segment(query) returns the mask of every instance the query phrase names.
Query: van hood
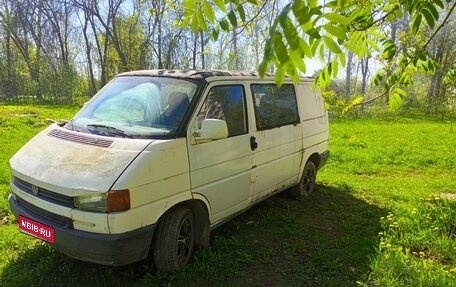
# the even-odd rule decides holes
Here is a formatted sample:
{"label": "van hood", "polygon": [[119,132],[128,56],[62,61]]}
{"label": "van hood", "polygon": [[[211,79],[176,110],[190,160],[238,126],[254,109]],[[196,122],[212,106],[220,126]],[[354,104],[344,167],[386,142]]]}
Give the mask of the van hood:
{"label": "van hood", "polygon": [[72,131],[66,129],[54,124],[37,135],[18,151],[10,160],[11,171],[13,175],[34,185],[69,196],[76,196],[86,194],[90,192],[107,192],[127,167],[153,140],[116,138],[104,137]]}

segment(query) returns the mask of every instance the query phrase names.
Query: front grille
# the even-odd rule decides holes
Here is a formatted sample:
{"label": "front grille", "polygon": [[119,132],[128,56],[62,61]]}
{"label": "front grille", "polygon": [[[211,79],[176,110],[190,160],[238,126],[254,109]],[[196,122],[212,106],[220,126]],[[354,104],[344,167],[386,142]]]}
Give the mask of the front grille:
{"label": "front grille", "polygon": [[18,196],[16,194],[15,198],[17,203],[25,209],[34,216],[34,219],[40,220],[40,218],[44,218],[46,220],[56,224],[65,228],[69,228],[72,229],[73,227],[73,222],[71,218],[69,218],[59,215],[53,213],[40,208],[29,203]]}
{"label": "front grille", "polygon": [[33,185],[27,182],[16,177],[13,177],[13,184],[18,188],[24,192],[41,199],[55,204],[71,208],[74,208],[74,201],[72,197],[67,196],[53,192],[49,190],[39,187]]}
{"label": "front grille", "polygon": [[104,139],[88,137],[87,136],[79,135],[73,133],[60,130],[56,129],[54,129],[48,133],[48,135],[57,138],[69,141],[77,142],[82,144],[93,145],[106,148],[110,146],[113,142],[112,140],[108,140]]}

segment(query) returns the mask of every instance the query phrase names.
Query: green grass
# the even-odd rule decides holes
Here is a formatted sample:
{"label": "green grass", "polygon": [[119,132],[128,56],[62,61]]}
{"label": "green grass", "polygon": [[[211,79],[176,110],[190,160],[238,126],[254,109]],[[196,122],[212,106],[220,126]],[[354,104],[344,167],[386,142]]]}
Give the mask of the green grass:
{"label": "green grass", "polygon": [[[384,120],[339,120],[331,123],[331,158],[327,166],[320,172],[316,194],[301,200],[292,200],[283,195],[274,196],[239,216],[212,232],[210,248],[196,250],[191,262],[181,271],[169,274],[156,272],[150,259],[124,267],[108,267],[74,260],[55,251],[49,246],[18,231],[16,222],[11,218],[6,201],[9,190],[8,159],[29,139],[43,127],[41,123],[47,118],[70,118],[76,108],[28,107],[0,107],[0,216],[3,220],[0,226],[0,286],[373,286],[456,286],[456,241],[448,236],[456,221],[456,202],[439,198],[440,193],[451,194],[456,192],[456,159],[455,155],[456,131],[450,130],[450,124],[445,122],[406,119]],[[39,116],[16,116],[34,111]]]}

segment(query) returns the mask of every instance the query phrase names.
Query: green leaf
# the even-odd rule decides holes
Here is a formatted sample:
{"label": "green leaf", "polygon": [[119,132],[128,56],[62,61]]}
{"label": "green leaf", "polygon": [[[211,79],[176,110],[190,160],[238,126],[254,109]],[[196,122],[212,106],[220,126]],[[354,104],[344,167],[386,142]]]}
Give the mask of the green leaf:
{"label": "green leaf", "polygon": [[440,0],[433,0],[433,1],[436,5],[442,9],[444,8],[444,5],[442,1]]}
{"label": "green leaf", "polygon": [[306,4],[303,0],[294,0],[291,9],[293,12],[293,13],[297,18],[302,15],[305,10],[308,10],[308,8]]}
{"label": "green leaf", "polygon": [[[213,0],[216,5],[222,12],[226,12],[226,8],[224,0]],[[193,0],[189,0],[191,1]]]}
{"label": "green leaf", "polygon": [[425,5],[428,11],[432,14],[434,19],[436,20],[434,21],[438,21],[439,17],[440,16],[438,11],[436,7],[429,2],[425,2]]}
{"label": "green leaf", "polygon": [[184,17],[181,24],[180,23],[180,27],[185,29],[186,27],[187,29],[190,24],[190,21],[194,20],[193,19],[193,17],[187,16],[185,17]]}
{"label": "green leaf", "polygon": [[337,0],[335,1],[328,1],[326,4],[327,7],[332,8],[338,8],[339,6],[339,1]]}
{"label": "green leaf", "polygon": [[333,62],[329,62],[329,63],[326,67],[327,73],[328,75],[332,75],[332,68]]}
{"label": "green leaf", "polygon": [[211,36],[213,41],[217,41],[219,34],[220,30],[218,28],[214,28],[212,31]]}
{"label": "green leaf", "polygon": [[323,36],[323,40],[327,48],[331,51],[338,54],[341,53],[342,53],[342,51],[337,43],[331,38],[327,36]]}
{"label": "green leaf", "polygon": [[285,70],[283,70],[283,69],[279,67],[276,72],[275,77],[275,81],[278,87],[279,87],[283,84],[285,77]]}
{"label": "green leaf", "polygon": [[342,28],[328,24],[327,24],[323,26],[326,31],[330,34],[336,37],[341,40],[345,40],[347,37],[346,32]]}
{"label": "green leaf", "polygon": [[324,15],[325,18],[330,21],[336,23],[343,25],[348,25],[350,24],[350,20],[344,16],[337,13],[328,13]]}
{"label": "green leaf", "polygon": [[199,27],[198,20],[197,16],[195,15],[191,20],[191,28],[193,32],[197,32]]}
{"label": "green leaf", "polygon": [[237,27],[237,18],[233,10],[231,10],[228,14],[227,16],[230,22],[233,27]]}
{"label": "green leaf", "polygon": [[271,61],[273,57],[273,54],[272,39],[270,38],[266,41],[265,46],[264,56],[263,58],[268,61]]}
{"label": "green leaf", "polygon": [[374,77],[373,76],[372,82],[374,86],[378,86],[383,80],[383,75],[379,72],[378,71]]}
{"label": "green leaf", "polygon": [[397,20],[402,18],[404,12],[400,9],[396,9],[391,12],[393,13],[388,14],[387,18],[386,16],[386,21],[390,23],[393,22],[397,21]]}
{"label": "green leaf", "polygon": [[202,6],[204,13],[205,14],[207,19],[210,23],[214,23],[215,19],[214,11],[213,10],[210,4],[206,1],[207,2],[203,2]]}
{"label": "green leaf", "polygon": [[248,0],[246,1],[252,4],[256,5],[260,4],[259,0]]}
{"label": "green leaf", "polygon": [[260,76],[263,77],[264,77],[266,73],[269,66],[269,65],[268,61],[264,59],[260,64],[258,70]]}
{"label": "green leaf", "polygon": [[402,89],[398,87],[396,87],[395,90],[396,94],[397,92],[402,98],[402,96],[406,96],[407,93]]}
{"label": "green leaf", "polygon": [[347,66],[346,65],[346,58],[344,53],[340,53],[338,56],[340,62],[343,67]]}
{"label": "green leaf", "polygon": [[183,0],[182,4],[184,8],[187,8],[185,9],[193,11],[197,9],[196,2],[197,1],[191,0]]}
{"label": "green leaf", "polygon": [[195,13],[195,17],[197,21],[197,29],[193,31],[200,31],[198,30],[206,31],[208,30],[207,23],[206,25],[205,16],[204,18],[202,10],[197,10]]}
{"label": "green leaf", "polygon": [[288,52],[286,48],[286,45],[284,44],[282,34],[276,31],[272,38],[273,48],[275,52],[276,56],[279,61],[280,65],[286,65],[289,60]]}
{"label": "green leaf", "polygon": [[311,18],[312,15],[310,13],[311,9],[306,5],[304,1],[300,0],[296,0],[292,3],[294,4],[291,7],[293,14],[296,18],[301,26],[303,26],[310,22]]}
{"label": "green leaf", "polygon": [[300,38],[297,31],[291,21],[289,17],[285,14],[286,15],[280,15],[279,18],[280,23],[283,29],[282,29],[287,41],[291,48],[295,50],[300,49],[300,44],[299,40]]}
{"label": "green leaf", "polygon": [[321,35],[320,35],[318,30],[314,28],[311,29],[305,32],[312,38],[319,39],[321,38]]}
{"label": "green leaf", "polygon": [[310,47],[307,42],[306,42],[301,38],[299,38],[299,42],[301,50],[302,52],[303,50],[304,55],[310,58],[314,57],[313,56],[312,51]]}
{"label": "green leaf", "polygon": [[246,15],[244,9],[242,5],[238,5],[237,9],[240,17],[243,23],[244,22],[246,21]]}
{"label": "green leaf", "polygon": [[422,15],[424,15],[424,16],[426,20],[426,21],[431,29],[433,29],[435,24],[435,20],[432,14],[429,10],[423,9],[422,11]]}
{"label": "green leaf", "polygon": [[306,71],[306,67],[301,53],[300,52],[302,51],[289,50],[288,54],[294,66],[295,67],[299,70],[305,73]]}
{"label": "green leaf", "polygon": [[429,70],[431,74],[434,74],[438,66],[438,63],[431,59],[429,59],[427,63],[428,67],[428,71]]}
{"label": "green leaf", "polygon": [[370,39],[366,39],[366,43],[370,46],[376,51],[380,51],[380,49],[377,43],[377,42],[374,41]]}
{"label": "green leaf", "polygon": [[306,7],[307,7],[306,2],[303,0],[295,0],[292,5],[291,8],[293,12],[298,12],[302,10],[300,9],[302,9]]}
{"label": "green leaf", "polygon": [[332,62],[332,76],[333,78],[337,78],[339,70],[339,62],[336,60]]}
{"label": "green leaf", "polygon": [[412,33],[415,34],[417,33],[421,24],[422,20],[422,16],[421,14],[417,14],[413,20],[412,25]]}
{"label": "green leaf", "polygon": [[397,87],[392,87],[392,89],[390,89],[389,106],[391,110],[397,110],[402,106],[404,101],[403,99],[406,95],[406,92],[403,90]]}
{"label": "green leaf", "polygon": [[393,59],[397,51],[397,46],[389,39],[383,42],[383,51],[382,56],[389,60]]}
{"label": "green leaf", "polygon": [[316,55],[317,54],[317,50],[319,50],[319,48],[322,44],[321,40],[317,40],[312,42],[310,48],[311,46],[311,51],[312,55]]}
{"label": "green leaf", "polygon": [[219,23],[220,26],[222,30],[225,30],[223,31],[228,32],[230,28],[229,29],[229,24],[227,20],[226,19],[222,19]]}
{"label": "green leaf", "polygon": [[453,65],[448,71],[443,80],[445,84],[449,85],[454,84],[454,83],[456,80],[456,64],[453,64]]}

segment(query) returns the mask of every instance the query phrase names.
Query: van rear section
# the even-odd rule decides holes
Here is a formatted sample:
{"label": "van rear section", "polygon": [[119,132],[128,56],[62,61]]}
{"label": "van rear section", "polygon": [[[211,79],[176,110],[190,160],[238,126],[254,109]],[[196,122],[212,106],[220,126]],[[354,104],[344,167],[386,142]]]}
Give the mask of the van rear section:
{"label": "van rear section", "polygon": [[[298,100],[298,104],[300,109],[300,113],[303,132],[303,146],[305,150],[305,154],[304,159],[309,159],[313,154],[316,167],[319,169],[325,165],[329,156],[329,148],[328,144],[329,134],[329,121],[323,98],[322,98],[319,89],[316,90],[310,85],[301,84],[296,86],[299,95]],[[315,158],[317,153],[319,156]]]}

